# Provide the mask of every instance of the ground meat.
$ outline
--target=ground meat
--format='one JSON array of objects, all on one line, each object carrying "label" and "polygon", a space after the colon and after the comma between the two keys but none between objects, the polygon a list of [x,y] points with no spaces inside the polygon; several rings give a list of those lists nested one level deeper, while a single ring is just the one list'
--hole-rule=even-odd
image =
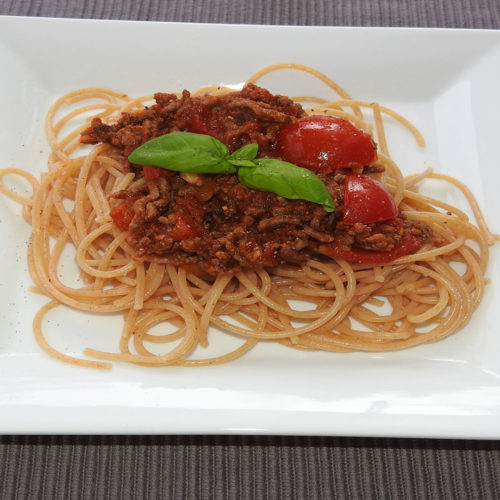
[{"label": "ground meat", "polygon": [[[369,250],[388,251],[399,245],[406,231],[424,240],[431,236],[428,227],[418,223],[397,219],[398,224],[383,223],[346,225],[339,220],[340,212],[328,213],[319,205],[300,200],[289,200],[267,192],[251,190],[239,183],[235,175],[199,175],[201,184],[188,184],[179,175],[148,182],[136,191],[124,191],[114,194],[113,198],[134,199],[134,216],[130,224],[128,241],[136,250],[136,259],[154,255],[168,258],[170,262],[177,265],[196,264],[205,272],[214,275],[220,272],[236,271],[241,268],[263,265],[269,267],[286,263],[299,263],[316,255],[319,244],[335,241],[348,248],[352,245]],[[328,184],[333,196],[342,191],[331,177]],[[337,198],[336,203],[341,206],[342,198]]]},{"label": "ground meat", "polygon": [[[389,251],[400,244],[405,234],[412,234],[422,241],[432,238],[432,231],[423,224],[407,221],[400,217],[386,223],[346,225],[342,222],[345,177],[349,170],[339,170],[329,174],[318,173],[332,196],[337,211],[329,213],[320,205],[300,200],[289,200],[269,192],[253,190],[239,183],[236,175],[200,174],[191,178],[175,173],[150,180],[137,189],[116,193],[111,197],[132,208],[130,219],[122,223],[129,229],[128,241],[136,251],[135,258],[140,259],[150,256],[161,256],[171,263],[211,274],[236,271],[241,268],[255,266],[274,266],[286,263],[299,263],[311,257],[318,257],[318,246],[334,242],[346,249],[354,247],[375,251]],[[274,149],[277,134],[282,127],[304,116],[303,108],[286,97],[272,95],[267,90],[249,84],[241,91],[219,96],[193,97],[185,90],[180,98],[173,94],[155,94],[156,105],[134,113],[123,113],[117,123],[108,125],[96,118],[80,137],[83,143],[107,143],[126,156],[147,140],[172,131],[190,131],[215,136],[233,151],[248,143],[259,143],[259,156],[275,156]],[[363,173],[378,173],[384,170],[378,165],[366,165]],[[138,176],[142,176],[141,168],[132,166]]]},{"label": "ground meat", "polygon": [[[325,211],[321,206],[299,200],[287,200],[272,193],[252,190],[240,184],[235,175],[200,175],[202,186],[187,184],[179,175],[161,181],[168,185],[168,189],[157,189],[155,179],[134,192],[124,191],[117,193],[112,197],[126,199],[133,195],[137,200],[134,205],[134,215],[129,228],[129,242],[137,251],[136,257],[140,258],[149,255],[165,256],[168,252],[169,261],[176,264],[197,263],[209,274],[258,265],[272,266],[289,262],[300,262],[313,255],[318,242],[331,237],[335,227],[336,215]],[[189,237],[177,241],[170,236],[179,227],[179,213],[183,216],[182,223],[186,225]],[[201,189],[205,183],[209,183],[212,196],[207,201],[206,190]],[[310,227],[311,221],[315,221],[316,229]]]},{"label": "ground meat", "polygon": [[336,225],[335,232],[335,240],[347,248],[354,245],[367,250],[378,251],[389,251],[401,243],[403,232],[401,225],[395,226],[390,224],[382,223],[365,224],[357,223],[350,225],[340,222]]},{"label": "ground meat", "polygon": [[218,96],[205,95],[193,98],[186,89],[179,98],[174,94],[155,93],[156,104],[151,107],[135,113],[123,113],[117,124],[105,125],[100,118],[93,119],[90,127],[81,134],[81,142],[91,144],[102,142],[111,144],[122,150],[127,155],[143,143],[155,137],[174,131],[188,131],[212,135],[222,141],[232,151],[248,143],[258,143],[260,155],[270,154],[276,135],[280,128],[306,115],[302,107],[286,97],[272,94],[266,90],[250,83],[241,91]]}]

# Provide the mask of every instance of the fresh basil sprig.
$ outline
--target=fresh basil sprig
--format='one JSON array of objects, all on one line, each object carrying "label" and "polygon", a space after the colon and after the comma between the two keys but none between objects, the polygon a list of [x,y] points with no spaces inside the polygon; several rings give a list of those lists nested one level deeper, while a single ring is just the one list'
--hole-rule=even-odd
[{"label": "fresh basil sprig", "polygon": [[258,151],[258,144],[252,143],[253,144],[248,144],[235,151],[230,158],[232,160],[240,160],[242,161],[246,160],[250,161],[256,158]]},{"label": "fresh basil sprig", "polygon": [[334,212],[335,205],[324,183],[311,171],[281,160],[261,158],[257,159],[258,144],[249,144],[230,154],[228,148],[221,142],[211,136],[186,132],[171,132],[148,141],[133,151],[128,158],[131,163],[159,167],[180,172],[193,173],[231,174],[237,172],[239,181],[250,188],[274,193],[288,199],[300,199],[321,204],[327,212]]},{"label": "fresh basil sprig", "polygon": [[230,174],[236,172],[236,167],[227,161],[230,155],[227,147],[212,136],[187,132],[171,132],[148,141],[133,151],[128,157],[130,162],[141,165],[150,165],[180,172],[193,173],[211,173]]},{"label": "fresh basil sprig", "polygon": [[256,161],[257,166],[251,167],[241,167],[238,171],[238,178],[241,183],[253,189],[273,192],[287,199],[299,199],[316,203],[321,204],[327,212],[331,212],[335,210],[335,206],[328,190],[323,182],[313,172],[309,170],[284,161],[273,159],[260,159]]}]

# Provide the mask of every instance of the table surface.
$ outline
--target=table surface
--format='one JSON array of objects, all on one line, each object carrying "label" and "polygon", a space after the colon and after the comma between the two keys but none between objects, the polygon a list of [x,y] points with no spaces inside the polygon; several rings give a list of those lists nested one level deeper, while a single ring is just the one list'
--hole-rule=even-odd
[{"label": "table surface", "polygon": [[[500,498],[500,443],[491,441],[430,440],[326,437],[238,436],[2,436],[0,440],[0,498],[199,498],[396,498],[485,498]],[[274,0],[144,0],[139,2],[131,0],[0,0],[0,15],[195,22],[341,26],[396,26],[500,29],[500,2],[496,0]]]}]

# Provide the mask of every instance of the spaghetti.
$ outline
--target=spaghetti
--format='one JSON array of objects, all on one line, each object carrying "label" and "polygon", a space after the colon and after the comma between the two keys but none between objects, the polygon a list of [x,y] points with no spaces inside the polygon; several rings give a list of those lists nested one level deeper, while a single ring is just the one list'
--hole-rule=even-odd
[{"label": "spaghetti", "polygon": [[[36,315],[33,324],[37,342],[50,355],[65,362],[97,368],[110,368],[110,361],[122,361],[146,365],[202,366],[227,362],[241,356],[260,341],[273,341],[297,349],[339,352],[396,350],[442,339],[455,332],[467,323],[483,297],[489,247],[497,239],[489,231],[473,195],[463,183],[451,177],[429,171],[404,178],[396,164],[390,159],[383,120],[397,120],[412,133],[420,147],[424,145],[423,137],[410,122],[393,111],[378,104],[354,100],[334,82],[316,70],[296,64],[282,64],[267,67],[250,78],[248,82],[256,82],[267,73],[285,68],[310,73],[326,84],[339,98],[330,101],[308,96],[298,97],[295,101],[319,104],[323,113],[344,118],[376,137],[379,144],[379,161],[385,169],[383,179],[404,217],[427,224],[443,242],[439,247],[426,242],[416,253],[407,255],[387,264],[355,264],[340,258],[311,259],[301,265],[283,265],[271,268],[244,269],[234,274],[221,274],[213,279],[170,264],[160,258],[130,259],[134,252],[127,240],[127,234],[116,226],[109,215],[112,204],[109,194],[139,186],[143,181],[130,172],[125,157],[107,145],[100,144],[87,151],[78,139],[97,110],[103,120],[113,120],[122,112],[142,109],[151,96],[134,99],[106,89],[88,89],[72,92],[60,98],[49,110],[46,123],[47,136],[52,150],[46,172],[38,179],[22,170],[12,168],[0,170],[0,190],[23,205],[25,218],[33,228],[28,254],[29,270],[37,291],[52,299]],[[76,358],[55,350],[44,339],[42,325],[47,312],[60,305],[91,312],[124,314],[124,323],[117,353],[110,353],[88,348],[83,353],[101,361]],[[477,226],[459,209],[421,194],[417,186],[428,178],[445,181],[463,192],[471,206]],[[241,337],[242,345],[230,353],[207,359],[192,359],[190,355],[196,347],[208,345],[208,334],[216,336],[217,328]],[[65,284],[58,275],[58,264],[64,249],[72,248],[85,285],[77,288]],[[34,196],[27,198],[16,194],[5,185],[3,178],[11,174],[22,176],[31,186]],[[155,354],[154,345],[169,346],[166,354]],[[158,325],[168,325],[173,332],[157,334]],[[229,90],[213,87],[198,92],[224,93]],[[85,122],[79,128],[71,125],[78,120]]]}]

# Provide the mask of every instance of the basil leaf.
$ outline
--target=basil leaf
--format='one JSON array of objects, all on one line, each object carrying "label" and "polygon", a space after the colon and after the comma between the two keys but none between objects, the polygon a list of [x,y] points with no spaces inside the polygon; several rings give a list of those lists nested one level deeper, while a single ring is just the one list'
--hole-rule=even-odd
[{"label": "basil leaf", "polygon": [[253,167],[241,167],[238,171],[238,177],[241,183],[250,188],[259,190],[272,192],[288,199],[300,199],[316,203],[321,204],[327,212],[333,212],[335,209],[335,205],[325,185],[312,171],[305,169],[284,161],[272,159],[256,159],[257,166]]},{"label": "basil leaf", "polygon": [[255,160],[236,160],[231,158],[233,157],[230,157],[227,161],[231,164],[237,167],[253,167],[257,166],[257,164]]},{"label": "basil leaf", "polygon": [[248,144],[242,147],[230,155],[230,160],[252,160],[256,158],[258,150],[258,144],[252,143],[253,144]]},{"label": "basil leaf", "polygon": [[211,136],[186,132],[171,132],[148,141],[132,152],[128,157],[131,163],[159,167],[180,172],[193,173],[231,174],[237,172],[240,182],[250,188],[274,193],[289,199],[300,199],[320,204],[329,212],[335,211],[335,205],[324,183],[311,171],[280,160],[270,159],[255,159],[258,151],[258,144],[247,144],[229,156],[229,150],[223,143]]},{"label": "basil leaf", "polygon": [[181,172],[196,173],[221,173],[228,174],[236,172],[236,168],[228,162],[229,152],[225,145],[213,137],[206,135],[187,132],[172,132],[152,139],[140,146],[129,155],[129,161],[134,164],[154,166]]}]

